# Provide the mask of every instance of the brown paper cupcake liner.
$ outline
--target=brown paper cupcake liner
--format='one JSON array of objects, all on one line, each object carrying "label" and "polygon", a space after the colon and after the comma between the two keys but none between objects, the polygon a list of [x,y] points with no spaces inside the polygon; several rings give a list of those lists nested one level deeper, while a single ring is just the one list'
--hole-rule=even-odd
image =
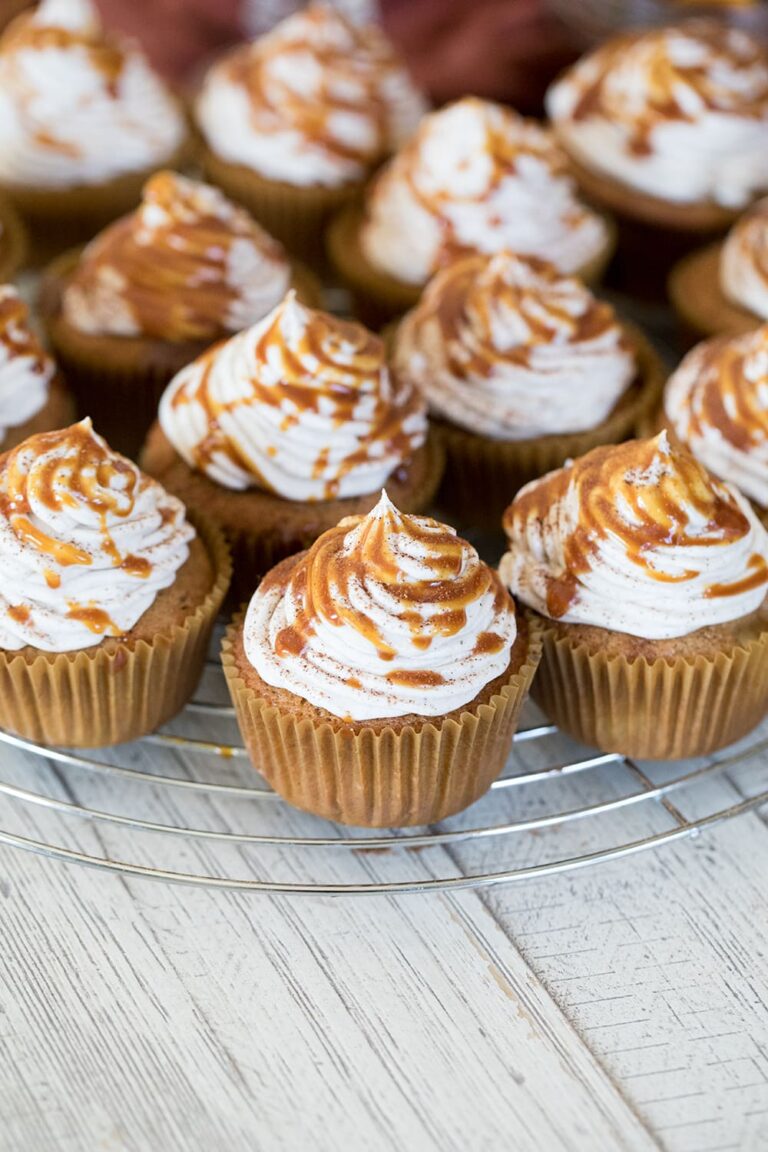
[{"label": "brown paper cupcake liner", "polygon": [[281,711],[241,680],[233,649],[242,623],[242,613],[231,624],[223,642],[222,663],[243,738],[253,764],[277,792],[293,806],[337,822],[366,827],[399,827],[434,823],[460,811],[482,797],[502,771],[508,755],[519,714],[538,663],[541,645],[536,625],[529,625],[525,661],[485,699],[481,696],[456,714],[392,727],[330,721],[320,710],[302,715]]},{"label": "brown paper cupcake liner", "polygon": [[249,168],[222,160],[203,145],[200,161],[206,178],[221,188],[227,195],[247,208],[258,221],[292,253],[315,268],[325,269],[325,255],[324,230],[328,219],[344,205],[359,195],[363,182],[334,187],[311,185],[303,186],[268,179]]},{"label": "brown paper cupcake liner", "polygon": [[571,636],[567,625],[535,617],[543,631],[543,655],[531,695],[559,728],[591,746],[637,758],[673,760],[708,754],[743,738],[768,714],[768,626],[759,637],[743,645],[735,642],[716,654],[685,654],[672,659],[662,657],[649,661],[644,655],[631,659],[615,652],[609,654]]},{"label": "brown paper cupcake liner", "polygon": [[461,522],[488,529],[499,529],[503,512],[519,489],[531,480],[562,466],[566,459],[575,458],[600,445],[620,442],[636,434],[659,404],[665,377],[664,369],[654,349],[638,329],[626,323],[625,329],[637,353],[638,365],[638,380],[628,391],[608,418],[595,428],[577,433],[545,436],[529,440],[497,441],[475,434],[442,420],[434,420],[434,426],[446,449],[446,467],[439,497],[441,505]]},{"label": "brown paper cupcake liner", "polygon": [[[177,373],[209,347],[210,341],[167,342],[146,338],[90,335],[73,329],[61,315],[61,297],[67,278],[76,265],[81,249],[65,252],[51,263],[44,273],[39,294],[40,313],[52,348],[75,397],[79,416],[91,416],[98,432],[106,437],[114,449],[135,458],[150,426],[156,418],[159,403],[166,386]],[[300,300],[312,308],[322,304],[322,289],[313,272],[297,263],[293,270],[292,283]]]},{"label": "brown paper cupcake liner", "polygon": [[191,516],[214,567],[214,582],[204,600],[185,619],[156,634],[150,643],[143,639],[122,644],[108,643],[73,653],[35,652],[31,659],[24,652],[0,651],[0,728],[37,743],[78,747],[103,747],[135,739],[156,729],[180,711],[193,693],[202,672],[213,626],[227,589],[231,572],[229,553],[221,531],[199,518]]},{"label": "brown paper cupcake liner", "polygon": [[[407,283],[376,269],[368,261],[360,245],[359,236],[364,217],[364,206],[357,199],[343,208],[330,222],[326,235],[326,245],[331,266],[352,295],[355,312],[359,319],[370,327],[376,329],[401,316],[417,304],[425,285]],[[616,232],[614,223],[607,217],[608,238],[605,249],[575,273],[587,283],[594,284],[600,280],[613,255],[616,244]]]}]

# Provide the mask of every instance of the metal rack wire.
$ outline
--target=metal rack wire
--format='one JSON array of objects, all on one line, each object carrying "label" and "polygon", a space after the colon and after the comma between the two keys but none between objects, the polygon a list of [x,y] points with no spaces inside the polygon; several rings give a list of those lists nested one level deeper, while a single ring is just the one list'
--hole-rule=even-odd
[{"label": "metal rack wire", "polygon": [[[517,734],[508,766],[487,797],[462,815],[428,829],[373,831],[342,828],[293,811],[255,775],[237,738],[232,708],[223,701],[220,669],[212,660],[203,683],[208,696],[195,699],[172,727],[121,749],[92,755],[45,748],[0,731],[7,754],[2,758],[0,843],[65,862],[119,874],[216,889],[279,894],[393,894],[484,887],[552,875],[627,856],[689,837],[768,802],[768,736],[759,733],[743,746],[702,763],[646,766],[614,754],[590,754],[564,739],[553,725],[528,720]],[[369,866],[321,876],[314,860],[329,853],[336,857],[346,853]],[[86,821],[94,833],[92,852],[67,843],[70,821]],[[28,824],[31,813],[44,817],[42,834],[12,826],[14,813]],[[369,865],[382,854],[391,856],[384,873]],[[306,873],[293,874],[297,856],[307,859]],[[211,739],[210,729],[224,725],[228,737]],[[279,853],[283,871],[270,867],[270,853]],[[735,782],[733,773],[751,765],[753,771]],[[172,819],[156,820],[157,810],[171,810]],[[223,809],[237,808],[236,827]],[[481,867],[473,866],[472,849],[480,851]],[[694,814],[687,817],[682,809],[693,800]],[[258,852],[258,866],[243,853]],[[185,867],[192,848],[196,867]],[[642,816],[639,832],[629,816]],[[160,861],[155,845],[164,842]],[[211,860],[210,851],[225,855]],[[610,822],[611,836],[602,836]]]}]

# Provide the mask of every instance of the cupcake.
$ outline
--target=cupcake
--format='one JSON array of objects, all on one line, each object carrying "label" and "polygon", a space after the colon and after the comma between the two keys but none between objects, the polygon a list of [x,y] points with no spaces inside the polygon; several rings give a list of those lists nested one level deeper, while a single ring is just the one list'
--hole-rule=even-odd
[{"label": "cupcake", "polygon": [[720,337],[704,342],[689,352],[666,385],[664,396],[664,417],[676,436],[705,467],[719,478],[739,488],[765,516],[768,509],[768,324],[734,338]]},{"label": "cupcake", "polygon": [[301,257],[323,257],[322,230],[328,215],[356,194],[374,167],[412,132],[426,107],[382,32],[376,26],[356,26],[330,5],[314,4],[281,22],[268,34],[229,53],[209,70],[196,105],[197,123],[205,144],[201,161],[208,176],[234,198],[245,204],[267,229]]},{"label": "cupcake", "polygon": [[416,134],[380,173],[368,191],[364,205],[350,205],[335,218],[328,233],[329,253],[336,270],[352,291],[361,315],[383,321],[415,305],[429,277],[458,255],[508,250],[549,259],[560,271],[590,280],[598,279],[612,253],[612,231],[606,219],[586,208],[576,197],[565,158],[548,131],[505,107],[469,96],[425,117]]},{"label": "cupcake", "polygon": [[5,452],[35,433],[53,430],[69,423],[74,414],[74,406],[54,362],[45,351],[30,326],[28,311],[13,285],[0,285],[0,452]]},{"label": "cupcake", "polygon": [[146,177],[156,168],[179,160],[186,148],[187,132],[183,111],[133,42],[103,32],[91,0],[43,0],[35,10],[20,15],[0,38],[0,186],[30,225],[39,251],[57,251],[90,237],[97,229],[134,206]]},{"label": "cupcake", "polygon": [[371,510],[384,483],[406,512],[427,508],[439,484],[443,453],[427,435],[426,405],[419,393],[388,370],[383,342],[360,325],[305,307],[291,294],[263,321],[209,351],[175,376],[161,400],[158,424],[151,431],[142,457],[144,466],[193,510],[199,509],[226,530],[234,551],[237,593],[250,596],[260,576],[284,557],[305,548],[342,517]]},{"label": "cupcake", "polygon": [[520,709],[541,653],[536,627],[516,618],[514,604],[495,574],[454,530],[431,519],[402,514],[384,494],[366,516],[346,518],[323,534],[307,551],[283,561],[267,575],[242,614],[230,625],[223,646],[223,666],[245,742],[254,765],[280,794],[294,806],[343,823],[374,827],[431,824],[467,807],[488,789],[505,764]]},{"label": "cupcake", "polygon": [[254,323],[272,310],[292,283],[309,303],[317,303],[320,290],[313,276],[299,265],[292,268],[281,248],[250,216],[212,187],[163,170],[146,182],[140,207],[107,228],[81,252],[68,252],[50,265],[43,282],[39,305],[49,338],[77,396],[82,411],[90,412],[120,450],[134,454],[155,417],[161,392],[173,376],[211,344]]},{"label": "cupcake", "polygon": [[761,42],[746,32],[730,28],[716,20],[697,19],[672,26],[626,33],[608,41],[573,66],[548,92],[547,109],[559,141],[568,154],[580,186],[590,200],[616,214],[620,224],[619,252],[625,256],[623,272],[627,287],[637,287],[639,278],[661,273],[703,234],[722,232],[743,208],[768,187],[768,58]]},{"label": "cupcake", "polygon": [[25,263],[29,249],[29,240],[25,225],[12,203],[6,196],[0,195],[0,284],[11,281],[22,268]]},{"label": "cupcake", "polygon": [[768,713],[768,535],[746,498],[731,486],[716,479],[663,432],[655,438],[600,448],[523,488],[504,516],[510,549],[501,561],[500,576],[543,630],[543,656],[533,695],[558,726],[585,742],[626,756],[673,759],[707,754],[744,736]]},{"label": "cupcake", "polygon": [[107,445],[87,420],[63,430],[36,434],[0,457],[0,728],[43,744],[95,747],[135,739],[172,717],[190,697],[202,670],[212,626],[226,590],[231,566],[221,533],[199,520],[195,529],[186,518],[184,506]]},{"label": "cupcake", "polygon": [[408,381],[425,395],[448,458],[440,495],[446,509],[463,521],[496,529],[513,494],[526,482],[597,445],[627,438],[659,401],[664,373],[655,353],[639,332],[619,321],[610,305],[597,299],[580,280],[564,276],[543,261],[502,252],[493,256],[473,255],[460,258],[432,279],[419,304],[402,320],[394,336],[393,367],[399,379]]},{"label": "cupcake", "polygon": [[752,330],[768,318],[768,198],[764,198],[753,205],[733,226],[725,239],[691,253],[675,266],[669,278],[669,298],[683,326],[685,338],[691,343],[712,336],[735,336]]}]

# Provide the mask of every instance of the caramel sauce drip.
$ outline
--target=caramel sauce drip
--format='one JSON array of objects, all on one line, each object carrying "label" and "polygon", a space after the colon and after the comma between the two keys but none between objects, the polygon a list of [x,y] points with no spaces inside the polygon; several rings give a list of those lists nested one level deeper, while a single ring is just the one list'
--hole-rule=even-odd
[{"label": "caramel sauce drip", "polygon": [[[552,473],[517,497],[505,525],[546,522],[550,509],[562,505],[571,486],[575,487],[579,510],[578,523],[563,544],[564,565],[562,575],[551,579],[547,592],[547,613],[554,619],[564,616],[577,596],[580,577],[589,571],[600,542],[608,538],[619,543],[628,559],[650,579],[663,583],[693,579],[698,573],[692,571],[673,577],[655,568],[650,560],[653,549],[726,546],[750,532],[750,524],[743,512],[715,486],[701,465],[686,451],[672,447],[667,455],[662,454],[659,438],[596,448],[567,468]],[[758,555],[747,585],[736,588],[736,592],[768,582],[768,565]],[[706,594],[711,597],[734,594],[732,586],[711,585]],[[704,528],[692,533],[688,510]],[[623,509],[629,509],[630,522]]]},{"label": "caramel sauce drip", "polygon": [[687,436],[693,441],[706,436],[708,428],[716,427],[727,442],[747,454],[753,449],[762,449],[768,439],[768,324],[737,340],[725,338],[714,340],[703,347],[699,373],[685,413],[688,424]]},{"label": "caramel sauce drip", "polygon": [[[392,509],[347,521],[323,534],[298,561],[288,577],[292,599],[300,608],[291,625],[278,632],[275,648],[278,655],[300,656],[316,629],[318,619],[335,627],[348,626],[369,643],[383,662],[394,660],[398,653],[387,644],[372,619],[354,605],[353,587],[383,589],[401,605],[400,618],[408,624],[414,648],[427,649],[435,637],[455,635],[466,626],[468,608],[492,589],[497,612],[502,613],[509,599],[497,575],[481,561],[466,565],[468,545],[445,527],[432,520],[403,515]],[[409,553],[414,546],[426,555],[427,578],[416,581],[404,580],[399,550],[407,546]],[[416,687],[435,686],[443,681],[433,673],[407,672],[394,669],[387,675],[392,683]],[[349,533],[357,532],[355,548],[344,547]],[[417,611],[421,605],[437,609],[428,616]],[[373,600],[381,597],[372,591]]]},{"label": "caramel sauce drip", "polygon": [[[413,315],[415,324],[434,318],[439,326],[447,368],[457,378],[488,378],[499,365],[517,364],[529,368],[533,349],[537,346],[550,344],[565,332],[571,345],[594,340],[618,326],[612,306],[590,296],[586,289],[580,289],[585,307],[579,315],[573,315],[558,294],[558,284],[571,285],[549,263],[535,257],[520,258],[504,253],[491,259],[477,254],[459,259],[432,281]],[[501,348],[495,347],[493,335],[494,316],[506,312],[520,316],[529,331],[523,343]],[[461,336],[468,327],[474,336],[470,344]]]},{"label": "caramel sauce drip", "polygon": [[[86,306],[90,298],[98,299],[103,284],[119,278],[121,298],[143,336],[176,342],[220,339],[230,331],[228,319],[232,305],[237,302],[240,290],[229,282],[230,255],[234,245],[247,242],[264,254],[265,259],[282,261],[282,248],[256,225],[244,211],[232,205],[229,211],[208,194],[209,190],[166,170],[153,175],[144,186],[142,206],[109,226],[87,246],[68,282],[65,299],[82,298]],[[147,222],[144,216],[161,212],[163,219]]]},{"label": "caramel sauce drip", "polygon": [[109,635],[115,637],[123,634],[105,610],[92,605],[82,606],[73,604],[67,611],[67,618],[74,620],[85,625],[93,634],[102,636]]},{"label": "caramel sauce drip", "polygon": [[34,375],[53,375],[53,365],[29,324],[29,311],[25,303],[19,296],[15,288],[9,285],[0,286],[0,342],[6,349],[10,358],[27,358],[31,361],[30,370]]},{"label": "caramel sauce drip", "polygon": [[[125,52],[117,37],[105,34],[97,25],[87,30],[44,25],[35,21],[34,14],[24,12],[10,24],[0,40],[0,55],[11,58],[18,52],[55,50],[67,52],[80,49],[86,53],[89,65],[103,78],[106,90],[111,98],[116,99],[126,59]],[[59,150],[66,147],[57,138],[39,133],[39,142]],[[20,76],[17,90],[24,94],[25,87]]]},{"label": "caramel sauce drip", "polygon": [[[303,11],[301,37],[290,41],[287,35],[270,36],[234,51],[227,63],[229,79],[247,90],[254,129],[260,134],[281,131],[290,126],[302,137],[338,159],[372,166],[384,157],[390,149],[390,108],[384,96],[384,78],[399,66],[396,56],[376,28],[357,25],[319,5]],[[307,96],[280,82],[273,69],[274,61],[310,52],[317,67],[320,89]],[[347,116],[358,118],[362,111],[373,124],[373,143],[357,146],[340,140],[334,130],[334,123]],[[338,46],[324,41],[323,26],[330,21],[343,26],[350,44],[348,51],[340,53]]]},{"label": "caramel sauce drip", "polygon": [[[177,408],[193,402],[203,407],[209,433],[195,447],[195,467],[204,472],[216,455],[222,456],[250,475],[261,488],[270,488],[255,464],[221,428],[222,415],[259,407],[281,410],[288,404],[294,411],[281,421],[283,431],[295,425],[303,412],[327,413],[332,424],[338,428],[352,419],[362,393],[372,379],[380,381],[386,365],[383,341],[356,322],[343,320],[324,312],[302,309],[308,320],[300,340],[294,348],[287,343],[282,333],[283,308],[279,308],[250,351],[250,394],[223,403],[214,396],[213,377],[219,346],[207,350],[196,362],[201,371],[192,383],[176,392],[171,403]],[[402,426],[424,403],[416,392],[406,392],[406,386],[393,379],[390,397],[379,388],[368,432],[355,451],[334,466],[334,473],[325,483],[325,499],[333,499],[342,478],[368,459],[372,443],[382,443],[389,452],[405,459],[411,455],[411,437]],[[329,450],[325,445],[319,449],[312,471],[319,478],[328,466]],[[272,354],[276,347],[282,364],[281,378],[275,383],[266,383],[278,359]]]},{"label": "caramel sauce drip", "polygon": [[[672,62],[667,39],[678,30],[661,29],[618,36],[595,51],[590,58],[593,74],[591,80],[583,85],[580,97],[571,116],[575,122],[602,116],[626,130],[628,151],[640,157],[652,152],[652,137],[657,126],[670,121],[694,122],[680,93],[688,89],[707,111],[761,119],[768,111],[768,58],[759,41],[740,37],[736,48],[721,23],[709,20],[696,20],[680,26],[680,30],[693,37],[708,55],[704,63]],[[625,56],[642,50],[645,54],[645,99],[641,110],[615,97],[612,85],[613,73],[621,70]],[[764,70],[763,83],[755,94],[746,93],[746,86],[738,83],[731,89],[718,82],[718,75],[725,66],[745,77],[761,66]],[[577,74],[576,83],[582,82]]]},{"label": "caramel sauce drip", "polygon": [[31,617],[31,612],[30,608],[24,605],[12,605],[7,608],[7,615],[16,622],[24,625],[28,623]]}]

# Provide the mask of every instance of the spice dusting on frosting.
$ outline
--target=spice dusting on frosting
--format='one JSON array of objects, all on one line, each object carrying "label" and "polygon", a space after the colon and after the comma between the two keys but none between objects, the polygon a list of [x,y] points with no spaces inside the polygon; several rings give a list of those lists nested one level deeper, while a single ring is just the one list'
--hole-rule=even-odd
[{"label": "spice dusting on frosting", "polygon": [[32,436],[0,459],[0,648],[17,649],[28,645],[49,651],[72,651],[98,644],[100,636],[123,636],[147,610],[161,589],[168,586],[188,556],[188,543],[195,533],[185,519],[182,503],[167,494],[158,483],[143,475],[132,462],[111,451],[86,420],[65,430]]},{"label": "spice dusting on frosting", "polygon": [[516,632],[514,606],[498,577],[452,529],[429,518],[401,514],[384,495],[368,516],[346,519],[319,538],[309,551],[280,566],[263,582],[249,605],[244,632],[246,656],[266,682],[286,688],[337,715],[360,719],[411,714],[441,715],[472,700],[484,685],[505,671]]},{"label": "spice dusting on frosting", "polygon": [[491,257],[476,255],[457,260],[433,279],[416,307],[399,325],[394,355],[394,370],[422,390],[433,411],[470,431],[497,439],[523,438],[592,428],[605,419],[637,374],[634,355],[610,305],[596,299],[581,281],[564,277],[544,261],[503,252]]},{"label": "spice dusting on frosting", "polygon": [[737,491],[711,477],[689,452],[676,447],[664,432],[654,439],[598,448],[573,463],[525,486],[506,513],[504,525],[511,545],[499,569],[505,582],[524,602],[552,618],[598,625],[652,639],[682,635],[704,626],[732,620],[758,608],[768,588],[768,536],[746,500]]},{"label": "spice dusting on frosting", "polygon": [[86,333],[147,337],[170,341],[212,340],[242,329],[265,315],[284,295],[290,280],[290,266],[280,246],[244,211],[213,187],[164,170],[152,176],[144,188],[141,207],[110,226],[87,246],[63,293],[63,316],[77,329]]},{"label": "spice dusting on frosting", "polygon": [[259,324],[208,351],[177,375],[164,394],[159,410],[162,429],[185,461],[221,485],[235,489],[259,487],[291,500],[325,500],[369,493],[376,490],[426,439],[426,410],[418,391],[389,374],[382,341],[359,324],[302,306],[290,292],[283,302]]}]

